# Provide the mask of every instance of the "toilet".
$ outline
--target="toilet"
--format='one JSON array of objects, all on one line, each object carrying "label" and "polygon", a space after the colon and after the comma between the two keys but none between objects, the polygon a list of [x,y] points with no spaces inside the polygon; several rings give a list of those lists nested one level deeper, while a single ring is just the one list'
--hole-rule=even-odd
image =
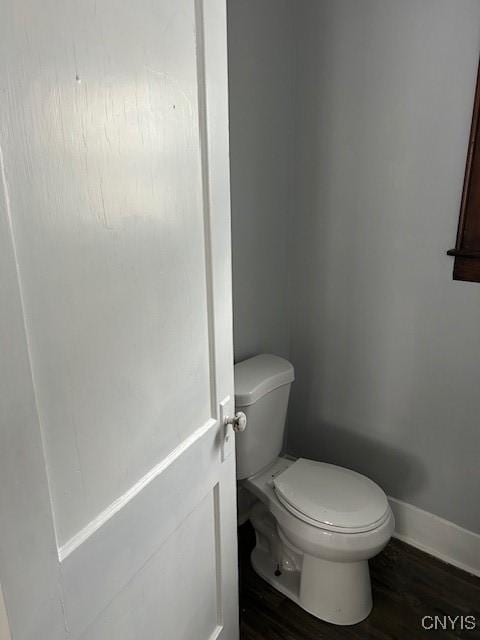
[{"label": "toilet", "polygon": [[339,625],[352,625],[366,618],[372,609],[372,600],[368,561],[385,547],[394,530],[394,518],[385,494],[372,480],[354,471],[334,465],[302,458],[296,460],[279,456],[282,446],[290,388],[294,380],[294,368],[288,361],[275,355],[261,354],[235,365],[235,395],[236,409],[247,414],[247,428],[237,435],[237,478],[239,482],[239,503],[248,505],[247,514],[256,532],[256,545],[251,554],[253,569],[276,589],[318,618]]}]

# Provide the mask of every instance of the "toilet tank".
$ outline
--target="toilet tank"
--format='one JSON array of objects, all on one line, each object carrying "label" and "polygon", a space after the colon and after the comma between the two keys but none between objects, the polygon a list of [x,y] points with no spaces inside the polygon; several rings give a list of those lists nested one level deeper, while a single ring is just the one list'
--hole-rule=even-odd
[{"label": "toilet tank", "polygon": [[236,436],[237,478],[242,479],[252,476],[274,461],[281,451],[283,440],[290,388],[294,378],[294,368],[287,360],[274,355],[262,354],[236,364],[234,368],[235,386],[235,403],[237,411],[243,411],[247,417],[247,428]]}]

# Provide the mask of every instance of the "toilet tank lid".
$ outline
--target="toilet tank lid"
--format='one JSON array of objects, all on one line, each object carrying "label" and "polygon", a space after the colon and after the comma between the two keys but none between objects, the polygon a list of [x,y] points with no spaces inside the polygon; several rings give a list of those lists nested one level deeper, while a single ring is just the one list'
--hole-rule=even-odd
[{"label": "toilet tank lid", "polygon": [[268,393],[281,386],[292,383],[294,379],[294,369],[291,363],[285,359],[271,354],[261,354],[243,361],[235,365],[234,370],[235,392],[235,403],[237,407],[244,407],[252,404]]}]

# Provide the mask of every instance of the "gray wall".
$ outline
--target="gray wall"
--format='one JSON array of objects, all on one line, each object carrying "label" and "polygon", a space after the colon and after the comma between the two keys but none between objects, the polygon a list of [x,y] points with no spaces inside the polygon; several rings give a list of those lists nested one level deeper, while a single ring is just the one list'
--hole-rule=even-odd
[{"label": "gray wall", "polygon": [[292,213],[292,313],[291,358],[298,372],[290,408],[289,452],[349,466],[373,477],[388,493],[475,531],[480,531],[480,285],[451,282],[452,260],[444,254],[454,244],[471,116],[480,37],[480,3],[476,0],[310,0],[297,3],[298,52],[295,204]]},{"label": "gray wall", "polygon": [[234,325],[235,359],[240,360],[259,352],[272,352],[282,355],[288,355],[287,262],[286,258],[290,184],[291,134],[293,130],[292,89],[293,32],[289,0],[228,0],[228,17],[230,94],[230,131],[232,210]]},{"label": "gray wall", "polygon": [[480,40],[480,1],[474,0],[229,0],[230,69],[235,348],[237,360],[263,350],[290,356],[298,374],[292,394],[288,438],[288,452],[353,467],[375,479],[392,495],[478,532],[480,526],[480,285],[451,282],[452,259],[444,255],[455,239]]}]

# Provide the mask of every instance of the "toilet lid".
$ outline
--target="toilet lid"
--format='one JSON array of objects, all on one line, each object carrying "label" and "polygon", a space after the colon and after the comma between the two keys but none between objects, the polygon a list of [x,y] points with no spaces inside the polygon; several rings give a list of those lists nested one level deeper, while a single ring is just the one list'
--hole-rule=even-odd
[{"label": "toilet lid", "polygon": [[367,531],[378,526],[388,516],[389,506],[386,496],[380,487],[367,477],[348,469],[325,463],[303,459],[299,459],[274,479],[274,488],[277,496],[284,506],[298,517],[321,528],[331,529],[336,531],[355,532]]}]

